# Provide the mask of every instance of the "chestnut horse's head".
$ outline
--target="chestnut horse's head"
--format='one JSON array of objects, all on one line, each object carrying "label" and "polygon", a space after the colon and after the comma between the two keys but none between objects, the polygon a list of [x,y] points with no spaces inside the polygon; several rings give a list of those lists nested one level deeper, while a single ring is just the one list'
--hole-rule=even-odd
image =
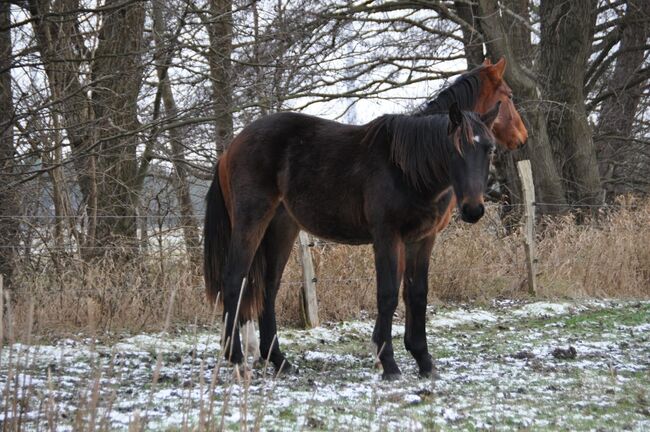
[{"label": "chestnut horse's head", "polygon": [[478,71],[480,82],[480,92],[473,110],[481,114],[487,113],[496,103],[500,101],[501,105],[499,113],[493,125],[492,130],[498,143],[508,149],[516,149],[522,146],[526,141],[528,137],[528,132],[519,114],[516,109],[512,100],[512,91],[503,78],[506,66],[506,60],[502,57],[497,63],[492,64],[490,60],[486,59],[482,67]]}]

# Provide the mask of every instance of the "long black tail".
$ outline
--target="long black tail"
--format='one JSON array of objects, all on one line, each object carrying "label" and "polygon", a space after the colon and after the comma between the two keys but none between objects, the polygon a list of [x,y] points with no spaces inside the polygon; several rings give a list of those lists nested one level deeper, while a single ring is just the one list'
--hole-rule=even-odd
[{"label": "long black tail", "polygon": [[[204,277],[207,297],[212,303],[218,298],[221,303],[223,300],[223,277],[231,241],[231,222],[219,180],[219,161],[216,168],[214,177],[206,198],[206,213],[204,227]],[[266,267],[266,259],[264,251],[264,244],[262,244],[256,254],[250,269],[239,312],[241,322],[256,319],[263,310],[264,298],[264,278]]]}]

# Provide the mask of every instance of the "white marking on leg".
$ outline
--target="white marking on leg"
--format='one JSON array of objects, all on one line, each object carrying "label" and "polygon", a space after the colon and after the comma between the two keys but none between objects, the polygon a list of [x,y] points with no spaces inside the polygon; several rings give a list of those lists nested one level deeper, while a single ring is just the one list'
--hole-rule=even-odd
[{"label": "white marking on leg", "polygon": [[247,321],[242,328],[241,332],[242,338],[245,342],[247,354],[251,356],[256,360],[260,357],[259,342],[257,337],[255,325],[254,321]]}]

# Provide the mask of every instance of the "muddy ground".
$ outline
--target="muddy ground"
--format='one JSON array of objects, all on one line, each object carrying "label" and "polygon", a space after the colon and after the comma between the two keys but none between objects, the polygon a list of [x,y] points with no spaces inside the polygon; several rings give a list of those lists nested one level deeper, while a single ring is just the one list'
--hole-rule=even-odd
[{"label": "muddy ground", "polygon": [[299,375],[275,379],[260,366],[254,367],[250,380],[233,378],[233,369],[219,361],[218,329],[183,328],[167,334],[121,335],[99,341],[81,337],[3,347],[0,357],[0,423],[20,425],[26,429],[76,429],[81,425],[114,430],[136,425],[149,430],[175,430],[202,425],[206,428],[280,430],[628,430],[650,430],[650,302],[593,301],[582,303],[530,303],[495,302],[490,308],[431,307],[428,316],[429,346],[436,359],[440,378],[432,380],[417,379],[415,363],[400,343],[405,328],[398,322],[394,329],[397,360],[404,375],[398,382],[382,382],[370,350],[371,320],[324,325],[314,330],[281,329],[280,340],[290,360],[300,369]]}]

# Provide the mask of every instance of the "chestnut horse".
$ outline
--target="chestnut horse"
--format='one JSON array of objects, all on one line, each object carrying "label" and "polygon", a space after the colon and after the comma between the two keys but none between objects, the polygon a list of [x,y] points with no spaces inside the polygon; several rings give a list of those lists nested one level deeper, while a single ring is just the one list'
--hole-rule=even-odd
[{"label": "chestnut horse", "polygon": [[[514,150],[524,145],[528,137],[528,132],[512,101],[513,93],[503,77],[506,66],[506,60],[502,57],[495,65],[488,59],[479,67],[465,73],[455,80],[453,84],[440,92],[436,98],[430,101],[419,111],[419,115],[426,115],[447,112],[452,103],[457,103],[462,110],[468,110],[483,114],[487,112],[497,101],[501,101],[501,108],[492,128],[498,145],[508,150]],[[438,232],[447,226],[451,218],[456,202],[454,197],[440,222]]]},{"label": "chestnut horse", "polygon": [[[326,239],[349,244],[373,244],[377,277],[378,316],[373,340],[378,347],[385,380],[401,375],[393,354],[391,331],[393,315],[398,302],[398,290],[404,273],[407,280],[420,280],[421,260],[429,260],[429,254],[423,255],[452,199],[457,199],[463,221],[475,224],[484,214],[483,196],[495,140],[491,130],[500,110],[498,103],[482,116],[451,105],[448,114],[384,115],[363,126],[346,125],[298,113],[280,113],[261,118],[248,125],[232,142],[217,164],[215,177],[208,193],[205,226],[205,281],[209,297],[223,299],[226,343],[224,353],[233,364],[243,361],[238,325],[248,320],[259,318],[261,355],[269,358],[277,369],[291,372],[292,368],[281,352],[276,336],[275,299],[283,271],[300,228]],[[409,290],[406,303],[416,308],[407,321],[410,337],[405,343],[416,360],[422,376],[432,374],[433,363],[427,349],[424,328],[426,299]]]}]

